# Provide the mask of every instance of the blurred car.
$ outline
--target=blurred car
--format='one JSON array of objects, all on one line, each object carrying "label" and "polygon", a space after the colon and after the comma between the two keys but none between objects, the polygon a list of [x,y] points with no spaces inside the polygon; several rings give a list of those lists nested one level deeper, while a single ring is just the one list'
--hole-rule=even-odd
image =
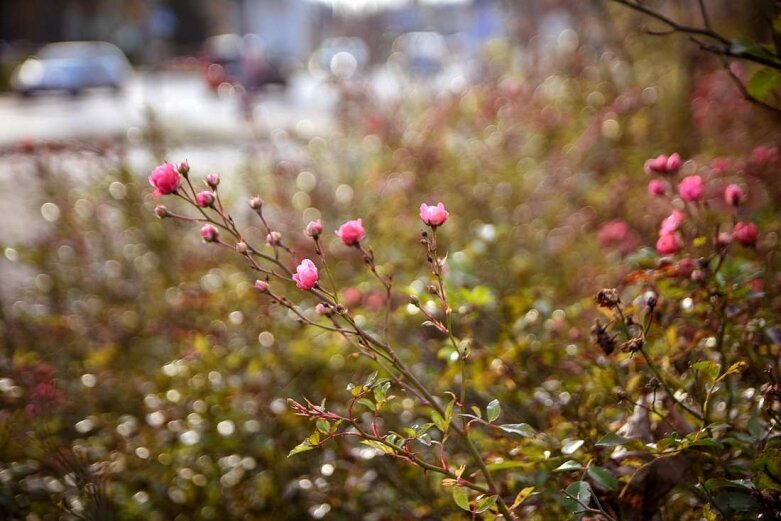
[{"label": "blurred car", "polygon": [[437,74],[443,69],[448,53],[448,48],[446,40],[441,34],[434,32],[411,32],[399,36],[394,43],[394,51],[400,54],[402,65],[412,74],[416,75],[429,76]]},{"label": "blurred car", "polygon": [[242,37],[236,34],[223,34],[208,38],[204,43],[201,60],[204,78],[209,88],[215,91],[224,83],[235,85],[240,85],[250,92],[269,84],[287,85],[288,69],[284,60],[280,57],[272,55],[264,46],[261,39],[257,35],[251,34]]},{"label": "blurred car", "polygon": [[108,42],[91,41],[77,42],[73,41],[49,44],[40,49],[35,55],[28,58],[13,72],[11,79],[11,87],[17,92],[25,96],[42,91],[63,91],[76,95],[86,89],[104,87],[120,91],[131,71],[128,60],[119,48]]},{"label": "blurred car", "polygon": [[324,40],[316,51],[311,55],[309,67],[311,71],[320,71],[344,79],[350,78],[356,74],[365,70],[369,61],[369,49],[364,41],[356,37],[337,37]]}]

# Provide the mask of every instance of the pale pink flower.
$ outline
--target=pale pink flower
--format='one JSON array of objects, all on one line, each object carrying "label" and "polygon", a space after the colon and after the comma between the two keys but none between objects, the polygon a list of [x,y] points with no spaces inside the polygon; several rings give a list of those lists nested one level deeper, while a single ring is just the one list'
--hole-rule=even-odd
[{"label": "pale pink flower", "polygon": [[172,163],[163,163],[155,168],[148,178],[149,184],[155,188],[154,196],[157,197],[174,193],[179,187],[181,180],[179,173]]},{"label": "pale pink flower", "polygon": [[342,241],[346,246],[356,246],[365,236],[365,231],[361,219],[347,221],[341,225],[335,233]]},{"label": "pale pink flower", "polygon": [[305,229],[305,233],[309,236],[314,238],[318,237],[322,233],[323,229],[322,223],[320,219],[318,219],[308,223]]},{"label": "pale pink flower", "polygon": [[678,230],[680,226],[685,220],[685,214],[678,210],[674,210],[671,214],[662,221],[660,228],[659,234],[661,235],[670,234]]},{"label": "pale pink flower", "polygon": [[317,283],[319,279],[319,275],[316,265],[309,259],[305,259],[296,267],[296,273],[292,275],[292,279],[296,282],[296,286],[300,289],[305,290],[311,290]]},{"label": "pale pink flower", "polygon": [[679,194],[684,201],[690,202],[699,200],[702,197],[704,188],[702,178],[698,175],[685,177],[679,184],[678,187]]},{"label": "pale pink flower", "polygon": [[442,225],[448,220],[449,213],[441,202],[435,206],[431,206],[424,203],[420,205],[420,210],[419,214],[424,223],[430,226],[435,227]]},{"label": "pale pink flower", "polygon": [[744,200],[745,194],[742,188],[735,184],[729,184],[725,189],[724,193],[724,197],[725,201],[728,205],[737,206]]}]

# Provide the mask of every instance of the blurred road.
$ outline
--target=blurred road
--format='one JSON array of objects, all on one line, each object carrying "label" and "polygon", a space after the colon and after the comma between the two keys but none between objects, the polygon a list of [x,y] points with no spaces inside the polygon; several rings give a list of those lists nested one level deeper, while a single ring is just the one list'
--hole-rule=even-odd
[{"label": "blurred road", "polygon": [[41,94],[28,99],[9,93],[0,96],[0,147],[14,144],[24,139],[39,140],[100,137],[123,135],[129,129],[145,125],[147,109],[151,108],[164,128],[177,129],[177,135],[223,135],[227,138],[246,131],[246,112],[251,111],[265,129],[289,128],[304,120],[311,130],[325,129],[330,122],[330,113],[337,95],[306,72],[292,77],[287,90],[266,90],[256,97],[246,111],[242,106],[241,94],[229,87],[216,94],[210,91],[198,74],[190,72],[138,72],[120,94],[97,90],[73,98],[64,94]]}]

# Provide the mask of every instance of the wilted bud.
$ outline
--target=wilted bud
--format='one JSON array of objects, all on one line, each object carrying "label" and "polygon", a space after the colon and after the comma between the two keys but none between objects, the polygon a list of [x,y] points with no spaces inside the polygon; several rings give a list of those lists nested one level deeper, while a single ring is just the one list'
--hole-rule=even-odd
[{"label": "wilted bud", "polygon": [[439,291],[436,285],[434,284],[430,284],[426,286],[426,288],[427,292],[434,295],[437,295]]},{"label": "wilted bud", "polygon": [[594,341],[603,351],[606,355],[610,355],[615,350],[616,342],[613,336],[608,333],[606,327],[602,325],[598,319],[591,329],[591,334]]},{"label": "wilted bud", "polygon": [[262,207],[263,203],[262,199],[258,196],[255,196],[250,199],[249,203],[250,207],[256,210],[260,209]]},{"label": "wilted bud", "polygon": [[652,291],[647,291],[644,295],[645,304],[649,309],[653,310],[656,306],[658,302],[658,298],[656,294]]},{"label": "wilted bud", "polygon": [[155,213],[158,217],[162,219],[168,217],[169,215],[167,208],[163,205],[157,205],[155,209]]},{"label": "wilted bud", "polygon": [[639,337],[635,337],[621,344],[621,351],[628,353],[635,353],[641,350],[644,346],[643,340]]},{"label": "wilted bud", "polygon": [[409,297],[409,302],[414,305],[417,306],[419,305],[419,299],[417,296],[413,295]]},{"label": "wilted bud", "polygon": [[266,239],[267,244],[274,246],[279,245],[281,242],[282,236],[280,232],[276,231],[272,231],[267,234]]},{"label": "wilted bud", "polygon": [[216,189],[220,182],[220,178],[218,174],[214,173],[210,174],[208,174],[205,179],[206,184],[212,189]]},{"label": "wilted bud", "polygon": [[601,307],[604,307],[610,309],[616,307],[620,302],[619,295],[617,289],[613,288],[606,288],[599,291],[594,297],[595,302]]},{"label": "wilted bud", "polygon": [[244,254],[248,251],[248,247],[246,243],[242,241],[236,243],[235,247],[236,251],[240,254]]},{"label": "wilted bud", "polygon": [[705,280],[705,275],[703,271],[698,269],[692,271],[691,276],[691,280],[697,282],[701,282]]},{"label": "wilted bud", "polygon": [[254,285],[256,289],[262,293],[268,292],[269,286],[268,282],[261,280],[256,280]]}]

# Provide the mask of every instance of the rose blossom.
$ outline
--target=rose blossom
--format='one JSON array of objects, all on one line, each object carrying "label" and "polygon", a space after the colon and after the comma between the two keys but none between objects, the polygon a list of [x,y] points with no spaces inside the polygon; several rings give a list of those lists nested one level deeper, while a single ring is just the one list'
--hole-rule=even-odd
[{"label": "rose blossom", "polygon": [[315,286],[319,279],[318,271],[314,263],[309,259],[305,259],[296,267],[296,272],[292,277],[299,289],[310,290]]},{"label": "rose blossom", "polygon": [[154,196],[157,197],[173,193],[177,190],[181,181],[180,175],[172,163],[163,163],[154,169],[148,178],[150,185],[155,188]]},{"label": "rose blossom", "polygon": [[742,188],[735,184],[730,184],[725,188],[724,195],[724,200],[728,205],[737,206],[743,201],[745,194]]},{"label": "rose blossom", "polygon": [[665,233],[660,236],[656,244],[657,251],[662,255],[673,255],[681,248],[681,240],[677,233]]},{"label": "rose blossom", "polygon": [[654,179],[649,182],[648,187],[648,191],[649,195],[656,197],[663,196],[666,190],[664,183],[658,179]]},{"label": "rose blossom", "polygon": [[348,221],[341,225],[335,233],[342,241],[346,246],[356,246],[365,236],[365,231],[361,219]]},{"label": "rose blossom", "polygon": [[701,176],[687,176],[679,183],[678,188],[679,194],[684,201],[690,202],[699,200],[703,194],[703,184]]},{"label": "rose blossom", "polygon": [[758,235],[758,229],[755,223],[748,222],[750,223],[739,222],[734,225],[732,234],[734,239],[745,246],[752,246],[756,243]]},{"label": "rose blossom", "polygon": [[215,198],[212,192],[208,191],[201,191],[196,196],[196,202],[197,206],[204,208],[211,207],[214,202]]},{"label": "rose blossom", "polygon": [[323,229],[322,223],[320,219],[318,219],[308,223],[305,229],[305,233],[309,236],[315,238],[319,236],[322,233]]},{"label": "rose blossom", "polygon": [[660,235],[669,234],[674,232],[678,229],[685,219],[685,215],[678,210],[674,210],[671,214],[663,220],[661,224],[659,233]]},{"label": "rose blossom", "polygon": [[435,206],[431,206],[424,203],[420,205],[420,210],[419,214],[424,223],[430,226],[435,227],[439,226],[445,223],[449,216],[449,212],[446,210],[444,204],[440,202]]}]

